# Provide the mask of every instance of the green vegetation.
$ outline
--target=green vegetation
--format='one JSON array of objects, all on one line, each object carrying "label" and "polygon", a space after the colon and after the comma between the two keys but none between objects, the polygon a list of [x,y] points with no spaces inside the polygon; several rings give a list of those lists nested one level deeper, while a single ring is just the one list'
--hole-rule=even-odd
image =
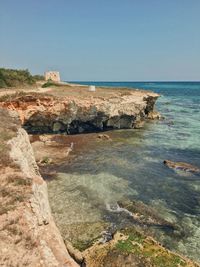
[{"label": "green vegetation", "polygon": [[131,253],[132,254],[136,255],[142,260],[145,262],[147,259],[151,264],[151,266],[160,267],[173,267],[188,266],[186,262],[182,258],[175,254],[171,253],[158,244],[157,242],[150,238],[146,237],[141,233],[133,229],[127,229],[122,231],[122,232],[126,237],[125,239],[121,240],[119,240],[115,246],[115,249],[121,253],[127,255]]},{"label": "green vegetation", "polygon": [[10,69],[0,68],[0,88],[4,88],[15,87],[23,85],[33,85],[39,80],[44,80],[44,77],[40,75],[34,75],[36,76],[31,75],[29,71],[27,70],[22,70]]},{"label": "green vegetation", "polygon": [[44,81],[44,76],[42,75],[34,75],[33,77],[35,81]]},{"label": "green vegetation", "polygon": [[134,251],[134,253],[139,253],[139,251],[141,248],[142,244],[144,240],[144,238],[142,234],[136,231],[131,229],[132,230],[123,230],[122,233],[126,235],[128,235],[127,239],[123,240],[119,240],[117,244],[116,243],[116,248],[122,252],[126,253],[130,253]]},{"label": "green vegetation", "polygon": [[77,240],[73,242],[73,246],[78,249],[78,250],[82,252],[87,249],[91,247],[100,237],[101,236],[98,236],[94,238],[89,240]]},{"label": "green vegetation", "polygon": [[116,244],[116,248],[122,252],[126,253],[130,253],[132,252],[134,247],[132,243],[129,239],[125,240],[122,240],[118,241],[117,246]]},{"label": "green vegetation", "polygon": [[56,83],[51,80],[49,80],[41,86],[43,87],[41,88],[45,88],[53,86],[60,86],[60,84]]}]

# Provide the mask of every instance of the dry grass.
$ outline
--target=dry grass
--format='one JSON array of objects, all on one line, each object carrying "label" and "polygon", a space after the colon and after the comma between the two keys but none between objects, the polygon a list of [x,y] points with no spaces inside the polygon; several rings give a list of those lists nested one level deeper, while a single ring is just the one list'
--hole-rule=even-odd
[{"label": "dry grass", "polygon": [[7,213],[7,212],[15,209],[18,205],[20,203],[28,199],[30,191],[30,187],[32,183],[32,181],[28,178],[26,178],[20,175],[16,172],[11,173],[13,174],[5,175],[7,174],[1,175],[0,201],[0,215]]},{"label": "dry grass", "polygon": [[30,198],[32,190],[31,186],[32,184],[32,180],[24,175],[20,170],[18,166],[15,165],[9,155],[10,147],[7,143],[10,139],[16,136],[20,123],[18,117],[4,109],[0,109],[0,241],[0,251],[3,251],[4,248],[8,248],[5,253],[1,253],[0,266],[28,266],[25,263],[27,256],[20,260],[20,264],[15,263],[17,253],[21,253],[21,258],[25,251],[26,252],[35,250],[38,245],[37,241],[30,229],[30,228],[25,219],[23,214],[25,203],[27,203]]},{"label": "dry grass", "polygon": [[[20,127],[20,123],[18,117],[12,116],[8,113],[8,111],[4,109],[0,109],[0,165],[1,169],[0,178],[1,185],[0,190],[0,214],[4,214],[11,210],[15,209],[18,203],[22,202],[26,199],[31,183],[30,179],[24,178],[19,172],[18,167],[14,164],[9,155],[10,149],[9,145],[7,143],[10,139],[16,136],[18,128]],[[9,166],[9,172],[5,171]]]},{"label": "dry grass", "polygon": [[34,92],[24,91],[16,91],[15,93],[11,94],[6,93],[0,97],[0,102],[10,102],[16,100],[22,100],[23,102],[23,98],[25,101],[26,99],[37,100],[38,98],[42,99],[42,98],[51,96],[52,98],[52,95],[47,93],[43,94],[45,93]]},{"label": "dry grass", "polygon": [[4,167],[7,166],[12,163],[9,156],[9,146],[7,143],[10,139],[16,136],[18,128],[20,127],[20,122],[17,116],[15,117],[11,117],[8,112],[8,111],[4,109],[0,109],[0,167]]}]

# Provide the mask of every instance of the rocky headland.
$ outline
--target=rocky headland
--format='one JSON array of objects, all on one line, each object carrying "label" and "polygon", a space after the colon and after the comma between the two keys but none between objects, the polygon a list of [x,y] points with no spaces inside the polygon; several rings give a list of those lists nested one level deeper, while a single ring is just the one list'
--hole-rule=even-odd
[{"label": "rocky headland", "polygon": [[[154,105],[159,95],[151,92],[125,89],[117,90],[97,88],[96,92],[89,92],[87,87],[65,85],[65,86],[49,88],[47,93],[27,91],[1,96],[0,109],[1,156],[0,160],[1,170],[1,181],[0,198],[1,202],[0,213],[0,266],[7,266],[86,266],[158,266],[175,266],[199,266],[197,264],[165,249],[153,239],[142,234],[135,229],[124,230],[116,233],[104,243],[94,242],[93,246],[81,253],[73,248],[69,243],[64,242],[52,216],[48,198],[47,185],[40,173],[35,157],[39,164],[48,164],[48,160],[41,160],[46,152],[52,155],[52,142],[56,142],[56,138],[49,142],[49,138],[41,138],[35,147],[35,155],[27,133],[62,133],[69,134],[104,131],[109,129],[132,128],[137,128],[147,119],[160,118],[159,114],[154,111]],[[137,216],[138,222],[143,222],[144,218],[137,209],[132,209],[133,217]],[[59,159],[66,158],[72,147],[66,146]],[[147,214],[147,223],[159,220],[155,215],[150,219],[151,214]],[[42,146],[47,147],[42,154],[38,153]],[[109,141],[106,136],[96,138]],[[128,204],[121,203],[121,206],[127,208]],[[61,152],[61,147],[56,143]],[[34,140],[34,134],[30,137]],[[162,224],[167,222],[158,221]]]},{"label": "rocky headland", "polygon": [[30,133],[54,133],[63,132],[69,134],[74,134],[86,132],[93,132],[104,131],[109,129],[136,128],[143,121],[148,118],[153,119],[159,117],[158,113],[154,111],[154,105],[159,95],[152,92],[135,90],[116,90],[98,88],[96,92],[89,92],[87,88],[72,87],[73,89],[69,86],[63,86],[62,89],[56,88],[46,94],[30,93],[23,93],[9,96],[0,103],[1,107],[11,110],[15,110],[18,112],[24,128]]}]

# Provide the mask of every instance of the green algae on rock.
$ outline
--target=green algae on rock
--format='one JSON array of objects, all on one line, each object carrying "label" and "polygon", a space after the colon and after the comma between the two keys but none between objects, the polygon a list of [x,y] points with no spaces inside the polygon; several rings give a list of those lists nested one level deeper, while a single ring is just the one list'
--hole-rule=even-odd
[{"label": "green algae on rock", "polygon": [[113,240],[105,244],[100,244],[96,243],[94,247],[84,252],[85,261],[87,266],[94,267],[120,267],[124,266],[129,267],[189,267],[198,267],[199,265],[175,253],[171,252],[163,247],[151,237],[143,235],[143,234],[134,228],[128,228],[130,229],[125,229],[115,234]]}]

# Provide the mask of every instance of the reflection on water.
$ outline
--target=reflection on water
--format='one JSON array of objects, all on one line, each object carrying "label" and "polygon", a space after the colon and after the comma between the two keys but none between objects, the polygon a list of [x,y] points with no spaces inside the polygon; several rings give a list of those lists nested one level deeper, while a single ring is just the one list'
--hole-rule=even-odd
[{"label": "reflection on water", "polygon": [[[58,226],[66,229],[77,223],[80,227],[86,223],[104,223],[120,227],[130,223],[130,219],[127,213],[119,209],[117,211],[112,209],[118,201],[125,199],[140,200],[156,209],[161,216],[170,222],[179,224],[182,232],[172,234],[168,234],[160,229],[155,229],[155,234],[160,241],[168,247],[200,261],[200,180],[199,176],[170,169],[163,165],[163,160],[168,159],[175,161],[184,161],[200,167],[200,120],[200,96],[185,96],[181,94],[175,95],[168,94],[159,100],[158,108],[165,117],[164,121],[146,123],[144,129],[132,130],[122,130],[108,132],[113,141],[103,141],[96,139],[92,139],[89,145],[77,153],[75,148],[71,161],[59,167],[59,173],[57,179],[48,183],[50,203]],[[73,235],[79,232],[77,227]]]}]

